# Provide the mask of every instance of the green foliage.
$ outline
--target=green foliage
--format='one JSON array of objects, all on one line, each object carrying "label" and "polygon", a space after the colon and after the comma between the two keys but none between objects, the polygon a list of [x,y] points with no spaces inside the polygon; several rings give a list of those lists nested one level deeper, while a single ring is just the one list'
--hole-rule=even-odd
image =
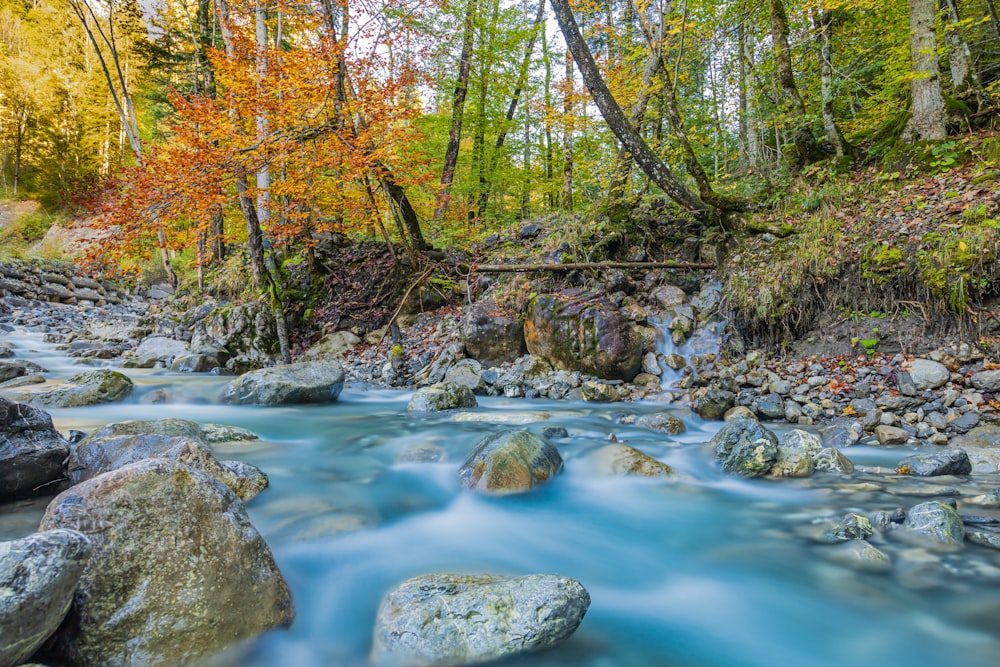
[{"label": "green foliage", "polygon": [[964,313],[968,307],[969,301],[990,288],[996,280],[996,270],[987,270],[988,265],[992,266],[1000,248],[997,241],[997,228],[995,223],[964,224],[956,229],[946,229],[926,234],[921,240],[921,247],[916,256],[916,263],[921,281],[927,286],[934,295],[944,300],[954,312]]}]

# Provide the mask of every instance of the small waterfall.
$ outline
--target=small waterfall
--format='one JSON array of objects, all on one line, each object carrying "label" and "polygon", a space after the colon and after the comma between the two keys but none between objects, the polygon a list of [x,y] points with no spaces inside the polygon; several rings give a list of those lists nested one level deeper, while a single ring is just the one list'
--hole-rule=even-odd
[{"label": "small waterfall", "polygon": [[[683,304],[667,309],[656,317],[650,318],[650,324],[659,331],[657,351],[661,371],[661,390],[673,392],[680,390],[678,385],[688,372],[696,377],[705,355],[719,355],[723,331],[727,322],[719,315],[718,308],[722,287],[716,280],[704,285],[700,293],[693,298],[689,304]],[[681,344],[676,344],[673,334],[679,318],[691,321],[678,325],[677,329],[691,331]]]}]

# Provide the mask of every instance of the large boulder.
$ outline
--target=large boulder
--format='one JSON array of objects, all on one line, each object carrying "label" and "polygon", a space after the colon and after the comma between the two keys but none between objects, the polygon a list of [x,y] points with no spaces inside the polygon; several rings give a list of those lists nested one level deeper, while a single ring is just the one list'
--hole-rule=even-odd
[{"label": "large boulder", "polygon": [[337,361],[328,360],[321,362],[295,363],[265,368],[248,372],[226,386],[221,397],[223,402],[239,405],[267,405],[328,403],[336,400],[343,387],[345,376],[343,368]]},{"label": "large boulder", "polygon": [[130,396],[133,390],[133,383],[127,376],[117,371],[103,369],[81,373],[70,377],[67,381],[54,385],[43,385],[39,387],[7,391],[7,396],[13,400],[29,403],[42,407],[55,408],[65,408],[89,406],[121,401]]},{"label": "large boulder", "polygon": [[525,430],[506,430],[486,437],[479,441],[468,459],[459,470],[460,485],[464,488],[502,494],[522,492],[547,481],[561,470],[563,461],[556,447],[540,436]]},{"label": "large boulder", "polygon": [[32,362],[24,360],[5,360],[0,362],[0,383],[28,375],[47,372],[44,368]]},{"label": "large boulder", "polygon": [[70,612],[47,650],[53,662],[83,665],[173,665],[197,662],[235,642],[291,623],[294,613],[290,592],[264,540],[250,522],[242,502],[228,488],[211,477],[178,462],[161,459],[146,459],[104,474],[66,490],[51,502],[41,522],[42,531],[69,527],[89,535],[94,553],[82,575]]},{"label": "large boulder", "polygon": [[462,332],[465,355],[480,362],[487,367],[497,366],[515,360],[524,354],[526,350],[523,325],[519,319],[512,316],[491,301],[475,303],[468,311],[463,323]]},{"label": "large boulder", "polygon": [[157,420],[130,420],[108,424],[100,429],[89,434],[80,444],[81,445],[93,440],[105,440],[111,438],[123,436],[151,434],[189,438],[201,441],[203,434],[203,429],[201,425],[193,421],[176,418],[165,418]]},{"label": "large boulder", "polygon": [[72,483],[76,484],[143,459],[158,458],[175,460],[209,475],[226,485],[244,501],[248,501],[267,487],[268,480],[265,474],[253,465],[243,463],[235,466],[219,461],[208,447],[197,440],[186,437],[151,434],[116,436],[102,439],[90,437],[79,443],[74,449],[66,463],[67,473]]},{"label": "large boulder", "polygon": [[69,454],[69,445],[55,429],[49,415],[43,411],[28,405],[15,403],[0,396],[0,500],[34,495],[45,490],[46,485],[63,477],[63,462]]},{"label": "large boulder", "polygon": [[189,345],[183,341],[159,335],[150,335],[143,339],[135,351],[135,357],[139,359],[151,359],[169,364],[175,357],[187,354],[189,350]]},{"label": "large boulder", "polygon": [[247,303],[231,306],[224,306],[214,311],[205,326],[205,334],[230,353],[234,358],[228,365],[259,367],[269,364],[280,349],[278,342],[274,317],[266,305],[259,303]]},{"label": "large boulder", "polygon": [[767,474],[773,477],[808,477],[814,472],[816,465],[816,457],[823,449],[819,436],[799,429],[794,429],[783,434],[779,440],[776,459]]},{"label": "large boulder", "polygon": [[461,408],[477,407],[478,403],[471,389],[466,386],[451,382],[440,382],[426,387],[421,388],[415,392],[408,404],[407,410],[417,412],[430,412]]},{"label": "large boulder", "polygon": [[22,664],[57,629],[70,607],[78,582],[91,553],[91,543],[86,536],[76,531],[59,529],[37,533],[22,539],[0,543],[0,666],[7,667]]},{"label": "large boulder", "polygon": [[748,477],[755,477],[765,475],[770,471],[778,457],[778,439],[774,434],[765,428],[755,418],[739,417],[728,422],[710,441],[716,456],[725,471]]},{"label": "large boulder", "polygon": [[590,604],[590,595],[576,579],[555,575],[530,575],[517,577],[489,575],[437,574],[410,579],[386,595],[378,610],[374,632],[373,659],[377,665],[432,665],[440,667],[488,662],[519,653],[547,648],[568,638],[580,624]]},{"label": "large boulder", "polygon": [[629,322],[605,297],[580,290],[569,290],[555,294],[538,295],[530,303],[524,325],[524,335],[529,353],[547,360],[557,369],[578,371],[606,379],[632,380],[640,371],[642,358],[642,341]]}]

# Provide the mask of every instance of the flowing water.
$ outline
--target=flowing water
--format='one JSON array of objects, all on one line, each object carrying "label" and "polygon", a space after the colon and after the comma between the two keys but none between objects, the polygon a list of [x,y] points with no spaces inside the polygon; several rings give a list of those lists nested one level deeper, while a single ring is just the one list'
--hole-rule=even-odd
[{"label": "flowing water", "polygon": [[[262,440],[224,447],[218,457],[243,459],[264,469],[272,486],[248,504],[250,516],[269,544],[293,591],[298,614],[291,629],[272,632],[211,661],[214,666],[365,666],[375,613],[382,595],[407,577],[436,572],[497,573],[558,573],[578,578],[592,594],[592,606],[576,634],[557,648],[504,661],[502,665],[610,667],[940,666],[977,667],[1000,663],[1000,552],[968,544],[964,553],[940,555],[884,538],[875,544],[896,556],[892,573],[865,573],[827,560],[829,546],[804,538],[802,529],[851,509],[869,511],[911,505],[922,500],[836,486],[858,480],[796,481],[740,480],[721,474],[704,444],[718,427],[671,407],[689,426],[684,435],[672,438],[618,422],[621,414],[664,410],[658,405],[604,405],[483,398],[480,407],[458,413],[410,414],[405,410],[410,394],[348,385],[335,405],[264,408],[223,406],[213,401],[226,378],[129,369],[137,387],[136,396],[123,404],[51,411],[57,428],[90,430],[112,421],[174,417],[242,426],[259,433]],[[565,426],[570,437],[554,439],[566,462],[563,474],[536,491],[518,497],[488,497],[459,491],[456,471],[480,437],[519,422],[535,431],[546,425]],[[602,478],[588,465],[587,452],[606,443],[610,433],[686,474],[684,482]],[[34,332],[10,334],[19,358],[32,359],[63,376],[80,370]],[[0,509],[0,538],[16,537],[34,531],[47,500],[11,504]],[[445,454],[439,462],[397,462],[403,452],[432,445]],[[184,402],[143,405],[142,395],[160,388],[174,392]],[[878,463],[885,451],[849,451],[867,463]]]}]

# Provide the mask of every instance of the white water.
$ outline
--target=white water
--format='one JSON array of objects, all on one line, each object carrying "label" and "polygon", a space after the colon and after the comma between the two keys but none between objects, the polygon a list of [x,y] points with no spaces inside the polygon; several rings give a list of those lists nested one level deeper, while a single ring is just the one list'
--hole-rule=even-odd
[{"label": "white water", "polygon": [[[590,591],[593,603],[577,634],[557,648],[500,663],[538,667],[781,667],[982,667],[997,665],[1000,650],[1000,552],[973,546],[920,573],[901,555],[914,548],[885,540],[877,545],[894,556],[897,565],[891,574],[866,574],[829,562],[823,555],[828,548],[796,536],[795,530],[821,517],[836,517],[848,509],[871,511],[915,504],[921,500],[870,492],[833,491],[804,481],[740,480],[721,474],[704,444],[718,427],[677,409],[690,430],[675,438],[616,423],[620,413],[661,411],[654,405],[602,405],[484,398],[476,412],[490,417],[486,422],[460,422],[448,413],[421,415],[405,412],[410,394],[348,386],[333,405],[272,408],[230,407],[213,402],[226,378],[130,370],[138,395],[122,404],[52,411],[57,428],[90,430],[111,421],[173,417],[243,426],[259,433],[263,441],[227,448],[219,458],[243,458],[268,472],[272,486],[248,504],[251,517],[268,542],[296,597],[297,617],[292,629],[272,632],[211,661],[214,666],[360,667],[366,664],[375,612],[382,594],[408,577],[435,572],[560,573],[578,578]],[[536,414],[539,421],[526,427],[536,430],[545,424],[566,426],[571,437],[555,441],[566,461],[564,473],[535,493],[494,499],[459,491],[456,471],[479,438],[500,428],[512,412]],[[585,455],[613,434],[692,478],[687,484],[639,479],[606,480],[591,473]],[[33,359],[62,376],[81,370],[33,333],[11,335],[19,357]],[[32,532],[45,506],[45,500],[4,506],[0,512],[0,533],[7,538]],[[447,455],[442,463],[395,463],[399,454],[414,445],[440,446]],[[162,388],[188,398],[181,404],[143,405],[142,394]],[[886,452],[858,451],[863,458],[889,457]]]}]

